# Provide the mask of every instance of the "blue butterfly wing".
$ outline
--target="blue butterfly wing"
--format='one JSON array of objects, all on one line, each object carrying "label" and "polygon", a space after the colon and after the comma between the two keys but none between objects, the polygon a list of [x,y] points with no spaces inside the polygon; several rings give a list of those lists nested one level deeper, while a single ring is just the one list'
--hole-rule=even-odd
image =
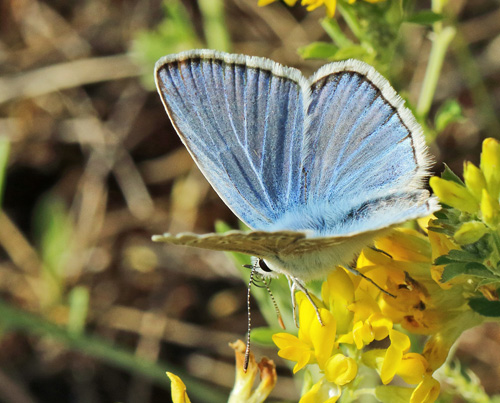
[{"label": "blue butterfly wing", "polygon": [[199,50],[165,57],[158,62],[156,68],[156,79],[159,92],[171,121],[199,167],[218,194],[241,220],[253,228],[264,228],[277,219],[289,205],[293,205],[300,199],[302,186],[301,160],[303,139],[304,103],[301,81],[306,81],[298,70],[285,67],[266,59],[205,50]]},{"label": "blue butterfly wing", "polygon": [[420,126],[387,81],[370,66],[358,61],[351,61],[329,64],[320,69],[311,79],[304,141],[303,166],[307,174],[307,202],[311,210],[319,207],[326,223],[322,228],[316,228],[319,232],[336,234],[355,233],[386,226],[429,214],[438,207],[434,200],[428,201],[429,193],[419,188],[428,172],[430,162]]}]

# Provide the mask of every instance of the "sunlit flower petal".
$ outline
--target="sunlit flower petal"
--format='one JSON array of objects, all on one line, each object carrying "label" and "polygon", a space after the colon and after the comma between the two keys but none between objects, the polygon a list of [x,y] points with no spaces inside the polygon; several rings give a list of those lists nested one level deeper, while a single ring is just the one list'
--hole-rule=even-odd
[{"label": "sunlit flower petal", "polygon": [[492,198],[498,199],[500,190],[500,144],[497,139],[487,138],[483,142],[480,167],[486,180],[488,191]]},{"label": "sunlit flower petal", "polygon": [[403,356],[399,366],[397,370],[397,375],[401,377],[406,383],[413,385],[418,384],[422,381],[427,369],[428,363],[422,355],[415,353],[408,353]]},{"label": "sunlit flower petal", "polygon": [[325,373],[326,379],[330,382],[334,383],[341,386],[346,384],[350,382],[355,378],[357,374],[358,368],[356,361],[352,358],[346,356],[342,354],[336,354],[330,357],[325,366]]},{"label": "sunlit flower petal", "polygon": [[353,313],[346,308],[354,301],[354,286],[351,279],[344,269],[338,267],[329,274],[326,282],[323,283],[322,288],[322,299],[326,307],[336,320],[337,326],[337,331],[341,334],[346,333],[352,324]]},{"label": "sunlit flower petal", "polygon": [[439,395],[440,390],[440,386],[439,382],[430,376],[426,376],[422,382],[416,387],[410,399],[410,403],[431,403],[435,402]]},{"label": "sunlit flower petal", "polygon": [[470,221],[462,224],[460,227],[455,233],[453,237],[456,242],[460,245],[464,245],[471,244],[477,241],[488,232],[488,228],[480,221]]},{"label": "sunlit flower petal", "polygon": [[293,335],[286,333],[277,333],[272,336],[273,341],[279,348],[278,355],[283,358],[288,360],[297,362],[293,370],[295,373],[304,367],[309,363],[313,362],[313,352],[311,346]]},{"label": "sunlit flower petal", "polygon": [[[274,362],[264,357],[258,364],[254,356],[250,351],[248,366],[245,371],[245,361],[246,345],[239,339],[236,343],[229,343],[235,352],[236,368],[236,377],[234,386],[229,397],[228,403],[238,403],[242,402],[263,403],[272,391],[277,381],[277,376]],[[254,390],[254,382],[258,374],[260,377],[260,382]]]},{"label": "sunlit flower petal", "polygon": [[490,196],[489,192],[484,188],[480,205],[483,220],[489,227],[494,228],[498,226],[500,219],[500,206],[498,200],[497,200]]},{"label": "sunlit flower petal", "polygon": [[341,394],[341,390],[339,386],[332,384],[328,383],[324,377],[321,380],[312,386],[310,390],[305,393],[300,399],[299,403],[335,403],[339,398]]},{"label": "sunlit flower petal", "polygon": [[480,202],[481,200],[483,189],[487,188],[486,187],[486,180],[483,173],[480,169],[467,160],[464,164],[464,170],[463,175],[466,186],[472,194],[476,200],[476,201]]},{"label": "sunlit flower petal", "polygon": [[173,403],[190,403],[190,400],[187,394],[185,385],[179,377],[171,372],[167,372],[167,376],[170,378],[171,384],[171,395]]},{"label": "sunlit flower petal", "polygon": [[462,211],[473,214],[479,210],[479,205],[470,191],[465,187],[455,182],[446,180],[438,177],[431,177],[429,183],[433,191],[437,195],[441,202]]},{"label": "sunlit flower petal", "polygon": [[389,336],[391,340],[391,346],[387,349],[382,366],[380,375],[381,379],[384,384],[388,384],[392,380],[396,374],[401,362],[403,357],[403,353],[408,350],[411,344],[408,336],[400,332],[393,329],[390,333]]},{"label": "sunlit flower petal", "polygon": [[336,329],[336,322],[332,314],[324,308],[320,308],[320,313],[323,325],[319,321],[313,306],[306,298],[300,302],[299,309],[300,325],[298,337],[285,333],[280,333],[273,335],[273,342],[280,348],[278,355],[282,358],[297,362],[294,368],[294,374],[308,364],[316,361],[322,369],[325,363],[331,355],[335,345]]}]

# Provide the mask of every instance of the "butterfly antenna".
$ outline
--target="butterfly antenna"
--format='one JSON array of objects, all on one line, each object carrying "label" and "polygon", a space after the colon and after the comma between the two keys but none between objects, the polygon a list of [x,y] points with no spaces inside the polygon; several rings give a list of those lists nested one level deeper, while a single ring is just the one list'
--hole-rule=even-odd
[{"label": "butterfly antenna", "polygon": [[251,322],[251,286],[254,282],[254,276],[256,272],[256,268],[254,265],[250,273],[250,277],[247,290],[247,340],[245,353],[243,370],[246,374],[248,368],[250,351],[250,344]]},{"label": "butterfly antenna", "polygon": [[364,274],[353,268],[348,265],[344,266],[348,271],[355,275],[357,275],[361,277],[369,282],[379,289],[382,292],[391,297],[395,298],[397,297],[393,294],[389,293],[388,291],[384,289],[380,286],[374,281],[370,278],[364,275]]},{"label": "butterfly antenna", "polygon": [[269,294],[275,309],[277,316],[278,322],[280,326],[284,331],[286,328],[284,323],[278,306],[269,286],[269,285],[265,278],[262,278],[262,281],[266,288]]}]

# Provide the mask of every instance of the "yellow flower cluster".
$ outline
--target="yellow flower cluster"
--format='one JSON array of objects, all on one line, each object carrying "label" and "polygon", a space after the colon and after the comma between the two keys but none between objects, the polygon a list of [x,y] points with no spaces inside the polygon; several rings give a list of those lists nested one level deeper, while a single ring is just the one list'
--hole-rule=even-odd
[{"label": "yellow flower cluster", "polygon": [[[358,270],[369,276],[378,284],[383,284],[385,289],[396,298],[381,293],[377,301],[383,316],[400,325],[410,333],[431,336],[426,343],[423,353],[427,363],[427,371],[431,373],[440,367],[444,362],[452,345],[463,331],[482,322],[483,318],[472,310],[468,304],[468,298],[475,292],[475,286],[465,279],[442,283],[443,266],[434,265],[433,262],[439,257],[460,248],[444,234],[432,231],[431,226],[427,236],[415,230],[402,228],[395,230],[387,236],[377,240],[375,244],[376,248],[386,251],[388,255],[366,248],[358,259]],[[370,283],[367,287],[375,288]]]},{"label": "yellow flower cluster", "polygon": [[500,206],[499,202],[500,186],[500,144],[496,139],[488,138],[484,142],[481,156],[480,169],[468,161],[464,163],[464,183],[458,180],[449,180],[445,178],[431,177],[430,184],[434,192],[443,203],[456,209],[463,213],[463,217],[459,217],[462,224],[454,234],[454,239],[458,244],[463,245],[474,243],[486,234],[495,232],[500,223]]},{"label": "yellow flower cluster", "polygon": [[[302,298],[299,308],[301,326],[297,336],[285,333],[276,334],[273,338],[281,357],[296,362],[294,373],[309,365],[317,365],[321,376],[302,397],[301,403],[316,402],[336,402],[341,395],[348,394],[348,401],[357,400],[356,390],[366,391],[362,384],[367,370],[376,370],[383,386],[375,388],[375,395],[384,402],[389,389],[409,402],[434,402],[439,393],[439,383],[431,376],[445,361],[453,344],[464,331],[485,321],[499,319],[497,286],[500,282],[500,166],[500,143],[492,138],[484,140],[480,168],[467,161],[464,165],[464,183],[448,169],[441,178],[433,177],[430,181],[431,186],[445,207],[430,223],[428,232],[405,228],[396,229],[386,236],[375,241],[375,249],[365,249],[358,258],[357,269],[389,293],[383,293],[371,283],[338,268],[322,286],[322,301],[317,302],[325,326],[321,328],[309,301]],[[408,333],[429,336],[421,354],[409,353],[410,340],[406,334],[393,327],[400,326]],[[388,385],[397,376],[413,388]],[[383,348],[377,348],[381,342],[390,343]]]},{"label": "yellow flower cluster", "polygon": [[[302,0],[301,3],[302,5],[307,7],[307,11],[313,11],[321,6],[325,6],[328,17],[333,18],[337,4],[337,0]],[[265,6],[272,3],[277,0],[258,0],[258,6]],[[290,7],[295,5],[299,0],[282,0]],[[370,3],[377,3],[386,0],[363,0]],[[352,4],[356,2],[356,0],[348,0],[348,4]]]},{"label": "yellow flower cluster", "polygon": [[[397,375],[410,386],[401,389],[400,393],[407,394],[409,402],[434,402],[439,392],[439,383],[432,378],[428,362],[422,355],[408,352],[410,348],[410,340],[408,336],[394,328],[394,323],[388,315],[384,314],[380,306],[380,291],[369,283],[348,273],[343,268],[338,268],[329,275],[322,288],[322,301],[317,301],[324,327],[319,322],[311,303],[306,298],[300,297],[299,308],[300,326],[298,336],[287,333],[278,333],[273,336],[273,340],[280,349],[278,355],[286,359],[296,362],[294,373],[308,365],[317,364],[322,375],[301,398],[300,403],[319,402],[335,403],[344,392],[355,396],[370,390],[362,386],[363,380],[370,377],[359,375],[375,371],[384,385],[389,384]],[[376,349],[373,344],[386,339],[390,340],[390,346]],[[371,349],[365,349],[369,344]],[[372,388],[370,394],[375,392]]]}]

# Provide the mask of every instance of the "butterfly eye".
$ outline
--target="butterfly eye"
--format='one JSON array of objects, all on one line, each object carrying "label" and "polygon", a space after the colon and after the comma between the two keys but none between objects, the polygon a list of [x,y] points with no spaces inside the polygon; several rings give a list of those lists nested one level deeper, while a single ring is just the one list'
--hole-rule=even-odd
[{"label": "butterfly eye", "polygon": [[259,259],[258,262],[260,268],[265,272],[272,272],[272,271],[269,267],[265,262],[263,259]]}]

